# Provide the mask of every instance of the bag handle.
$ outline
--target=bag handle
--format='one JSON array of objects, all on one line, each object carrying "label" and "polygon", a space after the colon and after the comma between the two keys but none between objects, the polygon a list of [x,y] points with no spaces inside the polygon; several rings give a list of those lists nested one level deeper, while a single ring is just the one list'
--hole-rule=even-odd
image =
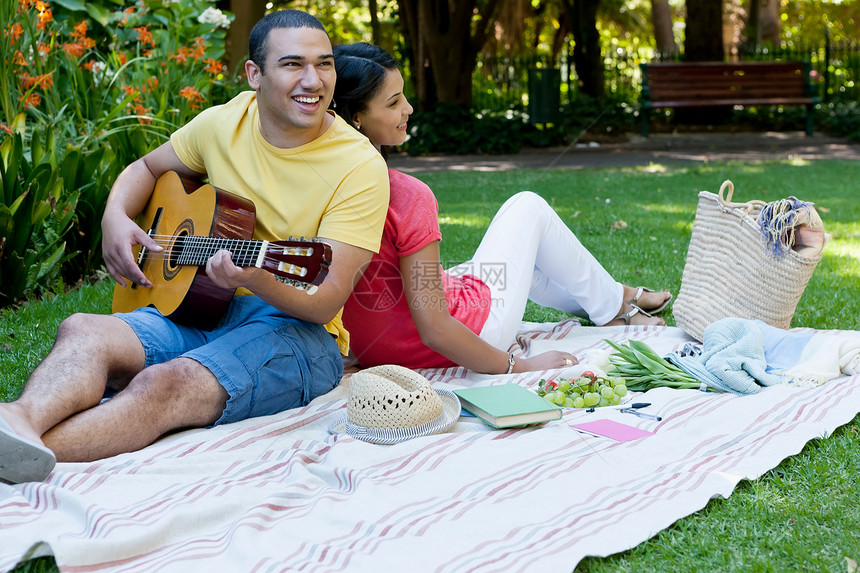
[{"label": "bag handle", "polygon": [[[759,200],[753,200],[743,203],[737,203],[731,201],[733,195],[734,187],[731,180],[725,180],[721,186],[718,195],[719,201],[723,207],[741,209],[745,211],[747,216],[750,216],[753,210],[762,208],[768,204],[766,202]],[[724,196],[724,192],[728,189],[725,199]]]}]

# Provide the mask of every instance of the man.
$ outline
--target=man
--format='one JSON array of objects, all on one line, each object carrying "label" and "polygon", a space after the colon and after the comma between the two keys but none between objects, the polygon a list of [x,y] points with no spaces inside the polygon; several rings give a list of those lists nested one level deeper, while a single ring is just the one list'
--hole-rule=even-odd
[{"label": "man", "polygon": [[[18,401],[0,405],[0,479],[15,483],[45,479],[57,461],[90,461],[142,448],[172,430],[231,422],[297,407],[336,386],[342,374],[342,356],[349,348],[339,314],[359,275],[378,248],[387,207],[388,181],[385,163],[366,138],[328,111],[336,78],[331,43],[320,21],[300,11],[286,10],[264,17],[252,30],[246,73],[251,89],[226,104],[210,108],[172,135],[171,140],[127,167],[114,184],[103,216],[103,251],[108,272],[124,287],[129,279],[142,287],[152,287],[132,257],[132,247],[139,244],[155,252],[162,250],[132,219],[145,207],[158,177],[169,170],[190,178],[207,179],[214,186],[254,200],[257,215],[254,239],[275,240],[293,236],[318,236],[332,247],[332,261],[326,278],[313,295],[279,282],[267,270],[235,267],[228,251],[219,251],[206,262],[206,275],[219,286],[238,290],[219,326],[208,332],[169,321],[151,307],[116,316],[76,314],[61,323],[54,348],[33,373]],[[106,387],[120,391],[109,400],[101,403]]]}]

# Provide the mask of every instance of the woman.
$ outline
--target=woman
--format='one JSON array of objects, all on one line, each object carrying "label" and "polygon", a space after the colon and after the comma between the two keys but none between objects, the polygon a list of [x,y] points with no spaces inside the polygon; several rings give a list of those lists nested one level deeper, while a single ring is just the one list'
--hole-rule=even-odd
[{"label": "woman", "polygon": [[[440,234],[437,200],[428,186],[413,177],[390,169],[391,199],[380,249],[344,307],[344,323],[350,334],[353,353],[362,366],[394,363],[413,368],[460,365],[481,373],[506,373],[559,368],[577,363],[571,353],[552,351],[529,358],[516,359],[505,350],[513,343],[528,300],[572,314],[585,315],[597,325],[664,325],[662,318],[650,316],[666,308],[672,294],[621,285],[606,272],[544,200],[532,192],[522,192],[509,199],[496,214],[472,260],[444,272],[441,267],[439,250]],[[384,147],[403,143],[407,135],[407,121],[413,110],[403,93],[404,82],[395,60],[380,48],[364,43],[335,47],[336,72],[335,110],[383,152]]]}]

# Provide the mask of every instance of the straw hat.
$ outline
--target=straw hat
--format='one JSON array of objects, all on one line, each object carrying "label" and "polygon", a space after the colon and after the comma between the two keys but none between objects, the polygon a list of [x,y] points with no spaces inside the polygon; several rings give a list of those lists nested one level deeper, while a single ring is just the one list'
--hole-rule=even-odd
[{"label": "straw hat", "polygon": [[346,416],[332,424],[329,429],[332,433],[345,432],[356,439],[379,444],[395,444],[417,437],[429,435],[446,430],[455,423],[460,414],[460,404],[455,394],[448,390],[434,390],[426,378],[407,368],[395,365],[382,365],[359,371],[351,376]]}]

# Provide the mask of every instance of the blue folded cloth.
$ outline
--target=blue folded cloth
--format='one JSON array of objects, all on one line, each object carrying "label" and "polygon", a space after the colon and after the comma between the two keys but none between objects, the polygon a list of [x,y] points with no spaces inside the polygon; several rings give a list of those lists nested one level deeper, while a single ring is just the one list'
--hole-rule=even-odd
[{"label": "blue folded cloth", "polygon": [[725,318],[711,324],[704,330],[701,355],[696,355],[687,348],[663,357],[668,361],[682,369],[703,383],[703,391],[708,388],[740,394],[752,394],[759,391],[760,387],[783,383],[801,386],[816,386],[843,375],[860,373],[860,337],[852,333],[837,333],[779,329],[761,321],[736,318]]},{"label": "blue folded cloth", "polygon": [[768,386],[782,383],[786,380],[781,375],[768,372],[762,333],[755,321],[737,318],[725,318],[711,324],[704,330],[702,353],[698,356],[683,356],[673,353],[663,358],[682,369],[701,382],[706,388],[739,394],[753,394],[758,392],[761,386]]}]

